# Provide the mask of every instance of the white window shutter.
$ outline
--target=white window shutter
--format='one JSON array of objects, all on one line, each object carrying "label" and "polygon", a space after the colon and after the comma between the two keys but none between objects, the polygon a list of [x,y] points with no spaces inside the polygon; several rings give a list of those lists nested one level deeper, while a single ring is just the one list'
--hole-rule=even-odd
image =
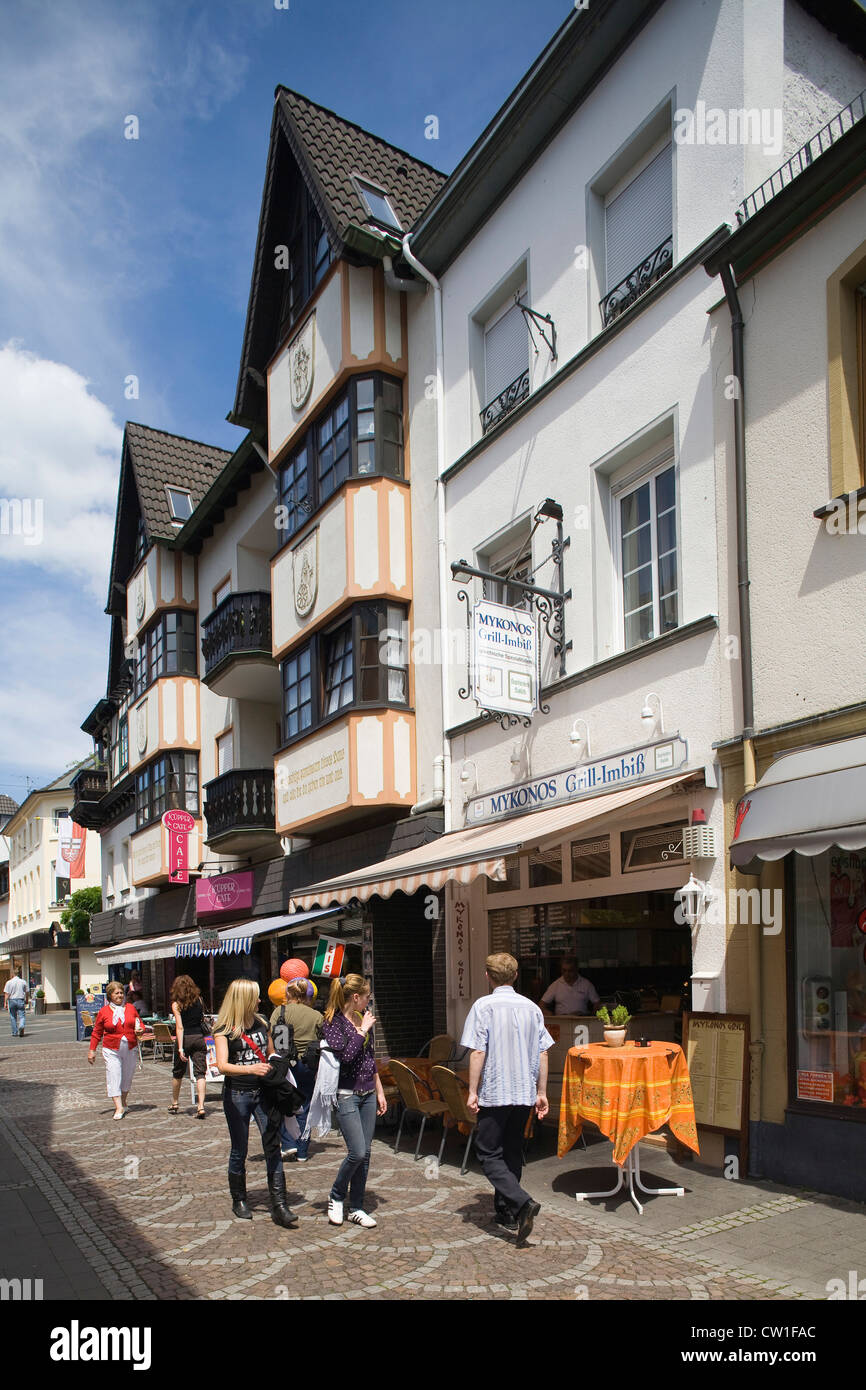
[{"label": "white window shutter", "polygon": [[518,305],[514,304],[485,331],[485,405],[489,404],[528,368],[528,332],[523,314]]},{"label": "white window shutter", "polygon": [[606,207],[606,289],[608,293],[636,268],[654,250],[672,235],[672,147],[669,143]]}]

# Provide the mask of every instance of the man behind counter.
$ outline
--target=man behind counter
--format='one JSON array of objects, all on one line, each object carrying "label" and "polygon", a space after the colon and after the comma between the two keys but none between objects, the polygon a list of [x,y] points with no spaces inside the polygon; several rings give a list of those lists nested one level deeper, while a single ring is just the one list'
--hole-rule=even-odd
[{"label": "man behind counter", "polygon": [[578,1015],[585,1014],[599,1004],[599,997],[592,983],[580,975],[575,957],[565,957],[560,962],[561,976],[547,989],[540,1002],[542,1007],[547,1013]]}]

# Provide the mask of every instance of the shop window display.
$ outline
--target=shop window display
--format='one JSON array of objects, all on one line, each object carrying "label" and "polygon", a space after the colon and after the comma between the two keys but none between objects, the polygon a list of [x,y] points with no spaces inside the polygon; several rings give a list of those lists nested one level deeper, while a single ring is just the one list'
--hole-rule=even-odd
[{"label": "shop window display", "polygon": [[796,1019],[795,1064],[791,1100],[816,1102],[866,1113],[866,851],[845,851],[836,847],[813,858],[793,855],[795,894],[794,1006]]}]

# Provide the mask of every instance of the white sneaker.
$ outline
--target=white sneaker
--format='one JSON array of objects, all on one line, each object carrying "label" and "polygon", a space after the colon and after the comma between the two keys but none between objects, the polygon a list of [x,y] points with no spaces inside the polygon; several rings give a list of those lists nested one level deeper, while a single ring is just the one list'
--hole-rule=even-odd
[{"label": "white sneaker", "polygon": [[343,1202],[337,1201],[333,1199],[329,1199],[328,1208],[328,1219],[330,1223],[338,1226],[342,1225],[344,1220],[343,1207]]},{"label": "white sneaker", "polygon": [[362,1210],[358,1209],[348,1211],[348,1220],[365,1228],[372,1228],[377,1226],[376,1220]]}]

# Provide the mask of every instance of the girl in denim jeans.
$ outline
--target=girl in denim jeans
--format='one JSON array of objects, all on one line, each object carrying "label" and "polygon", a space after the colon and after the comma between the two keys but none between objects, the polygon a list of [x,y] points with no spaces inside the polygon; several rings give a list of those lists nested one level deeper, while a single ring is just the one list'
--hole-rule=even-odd
[{"label": "girl in denim jeans", "polygon": [[347,1145],[348,1153],[338,1172],[330,1193],[327,1218],[334,1226],[343,1224],[345,1199],[349,1198],[348,1220],[366,1228],[375,1227],[377,1223],[364,1209],[366,1183],[376,1116],[385,1114],[387,1103],[376,1068],[372,1030],[376,1020],[369,1008],[370,986],[364,977],[351,973],[344,980],[333,980],[325,1013],[323,1038],[340,1063],[337,1097],[337,1107],[341,1132]]}]

